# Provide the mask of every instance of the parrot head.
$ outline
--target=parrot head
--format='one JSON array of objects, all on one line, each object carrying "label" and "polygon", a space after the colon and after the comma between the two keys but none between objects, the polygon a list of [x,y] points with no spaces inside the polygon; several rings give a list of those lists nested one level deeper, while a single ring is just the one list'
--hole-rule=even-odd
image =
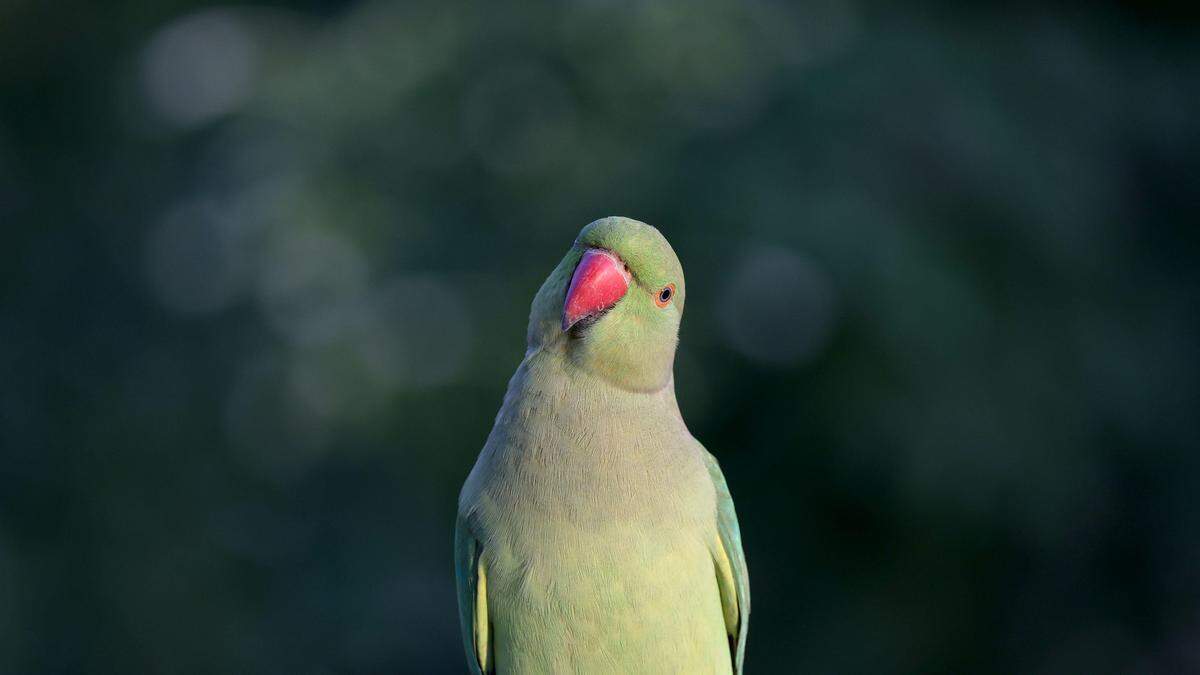
[{"label": "parrot head", "polygon": [[566,255],[544,283],[533,303],[528,337],[530,348],[559,349],[572,364],[622,388],[635,391],[655,391],[670,383],[678,330],[686,294],[681,265],[669,243],[656,228],[638,221],[621,217],[607,217],[585,226]]}]

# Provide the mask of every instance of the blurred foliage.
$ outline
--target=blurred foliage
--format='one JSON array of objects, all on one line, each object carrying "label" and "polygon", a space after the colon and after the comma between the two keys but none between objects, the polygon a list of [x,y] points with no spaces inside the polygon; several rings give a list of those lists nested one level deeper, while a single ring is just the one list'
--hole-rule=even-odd
[{"label": "blurred foliage", "polygon": [[496,3],[276,2],[214,7],[188,0],[51,3],[0,3],[0,411],[0,672],[462,673],[450,555],[455,500],[521,354],[529,299],[582,225],[602,215],[624,214],[657,224],[675,244],[689,276],[689,303],[677,366],[680,399],[692,432],[721,458],[740,511],[756,602],[748,655],[751,672],[1177,672],[1200,669],[1200,565],[1196,183],[1200,170],[1200,41],[1195,20],[1166,6],[945,6],[905,14],[873,1]]}]

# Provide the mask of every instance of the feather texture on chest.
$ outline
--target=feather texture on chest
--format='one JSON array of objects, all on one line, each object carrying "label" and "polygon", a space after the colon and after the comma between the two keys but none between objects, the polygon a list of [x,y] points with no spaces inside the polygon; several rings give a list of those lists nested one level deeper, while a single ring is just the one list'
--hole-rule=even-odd
[{"label": "feather texture on chest", "polygon": [[514,377],[494,429],[481,455],[481,481],[473,474],[462,497],[476,497],[474,518],[531,521],[555,527],[567,524],[597,530],[634,524],[686,528],[711,521],[696,515],[713,513],[715,496],[698,446],[685,429],[670,387],[652,394],[620,391],[587,376],[570,377],[565,370],[572,367],[539,351],[531,352]]}]

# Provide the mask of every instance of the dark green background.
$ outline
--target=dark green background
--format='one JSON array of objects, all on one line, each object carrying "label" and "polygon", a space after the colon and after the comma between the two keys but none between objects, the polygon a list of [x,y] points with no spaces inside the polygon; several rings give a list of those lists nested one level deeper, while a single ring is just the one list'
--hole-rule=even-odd
[{"label": "dark green background", "polygon": [[0,14],[0,673],[462,673],[450,558],[455,500],[522,352],[528,301],[584,223],[622,213],[658,225],[678,250],[690,283],[677,367],[680,402],[693,433],[720,458],[739,508],[755,598],[747,668],[754,673],[1171,673],[1200,669],[1200,463],[1197,209],[1200,162],[1200,36],[1192,16],[1138,5],[938,5],[906,13],[875,2],[434,3],[280,2],[214,8],[188,1],[83,3],[7,0]]}]

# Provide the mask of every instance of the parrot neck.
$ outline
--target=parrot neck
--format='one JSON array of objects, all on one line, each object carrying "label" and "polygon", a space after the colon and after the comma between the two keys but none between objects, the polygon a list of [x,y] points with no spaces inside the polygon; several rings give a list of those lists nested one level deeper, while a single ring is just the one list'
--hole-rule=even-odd
[{"label": "parrot neck", "polygon": [[545,398],[556,402],[556,409],[572,424],[584,430],[597,424],[606,424],[626,419],[640,419],[664,422],[674,427],[683,423],[676,399],[673,375],[668,374],[664,383],[654,389],[634,390],[620,386],[604,376],[576,363],[562,345],[551,344],[531,348],[510,383],[506,399],[520,400],[526,396],[532,399]]},{"label": "parrot neck", "polygon": [[555,350],[530,349],[513,376],[483,452],[463,491],[467,502],[486,491],[485,503],[504,504],[504,509],[535,515],[538,521],[568,520],[581,527],[586,523],[638,522],[654,519],[678,523],[705,510],[685,508],[682,512],[671,488],[680,478],[680,473],[703,466],[696,459],[697,446],[679,412],[672,381],[654,392],[636,392],[617,387],[600,377],[579,370]]},{"label": "parrot neck", "polygon": [[674,341],[653,347],[644,345],[630,347],[644,341],[636,340],[623,340],[611,335],[598,336],[590,335],[581,339],[560,332],[548,342],[529,346],[527,354],[539,358],[551,359],[562,364],[568,376],[616,390],[638,395],[634,400],[644,400],[646,396],[664,394],[674,401],[674,380],[673,375]]}]

